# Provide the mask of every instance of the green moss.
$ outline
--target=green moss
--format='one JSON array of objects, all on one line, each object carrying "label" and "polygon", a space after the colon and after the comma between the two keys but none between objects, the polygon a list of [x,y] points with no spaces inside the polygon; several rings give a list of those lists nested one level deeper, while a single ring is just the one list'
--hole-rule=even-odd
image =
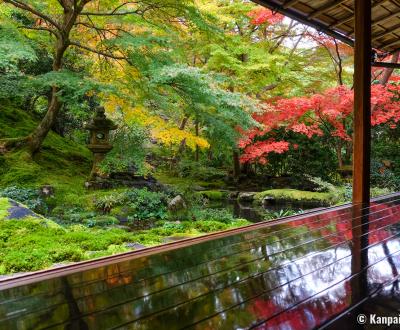
[{"label": "green moss", "polygon": [[206,190],[208,191],[204,191],[196,192],[196,195],[199,195],[204,197],[210,200],[223,200],[227,198],[228,196],[228,192],[224,191],[216,190]]},{"label": "green moss", "polygon": [[10,202],[9,202],[8,198],[1,198],[0,196],[0,221],[4,220],[9,214],[8,210],[11,206]]},{"label": "green moss", "polygon": [[[91,153],[86,147],[64,138],[51,131],[45,139],[41,152],[40,152],[32,158],[26,149],[18,149],[14,151],[6,153],[0,156],[1,173],[0,180],[0,187],[15,186],[26,186],[37,187],[46,184],[50,184],[56,188],[58,202],[62,202],[65,200],[76,200],[76,196],[82,196],[85,190],[84,183],[91,169]],[[31,133],[38,123],[26,112],[9,105],[2,105],[0,108],[0,138],[10,138],[26,136]]]},{"label": "green moss", "polygon": [[154,175],[157,180],[162,183],[167,185],[178,186],[195,187],[195,186],[212,189],[216,189],[223,188],[225,185],[223,181],[219,180],[214,180],[211,182],[203,181],[187,177],[184,178],[171,175],[170,173],[157,171]]},{"label": "green moss", "polygon": [[[11,220],[0,222],[0,274],[31,271],[48,268],[55,263],[64,263],[80,261],[123,252],[131,250],[125,244],[135,242],[148,246],[158,245],[165,242],[165,238],[169,236],[180,237],[193,237],[214,231],[238,227],[249,224],[246,220],[236,219],[229,223],[223,223],[211,220],[205,221],[184,221],[178,224],[174,222],[160,222],[160,227],[136,232],[128,232],[115,228],[111,229],[89,228],[82,225],[76,225],[64,228],[45,218],[38,219],[29,217],[21,220]],[[1,204],[5,202],[0,199]]]},{"label": "green moss", "polygon": [[0,139],[7,138],[14,138],[26,136],[31,133],[34,128],[36,123],[28,113],[17,108],[16,108],[10,104],[5,104],[3,101],[0,107]]},{"label": "green moss", "polygon": [[292,189],[272,189],[274,190],[269,190],[258,193],[255,196],[255,201],[259,203],[266,197],[272,197],[278,201],[287,202],[316,202],[329,205],[336,202],[336,198],[332,193],[328,193],[304,191]]}]

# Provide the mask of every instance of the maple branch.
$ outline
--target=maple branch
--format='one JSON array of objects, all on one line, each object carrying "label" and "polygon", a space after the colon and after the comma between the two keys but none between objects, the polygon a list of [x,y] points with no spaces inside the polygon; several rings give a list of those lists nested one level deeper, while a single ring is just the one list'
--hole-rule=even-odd
[{"label": "maple branch", "polygon": [[343,85],[343,80],[342,76],[343,70],[342,59],[340,54],[339,47],[338,43],[336,39],[334,39],[335,49],[337,57],[337,62],[336,62],[338,67],[337,72],[337,74],[339,85]]},{"label": "maple branch", "polygon": [[113,13],[117,12],[119,9],[129,4],[138,4],[138,2],[134,1],[129,1],[127,2],[126,2],[122,4],[121,5],[116,7],[112,12]]},{"label": "maple branch", "polygon": [[[91,16],[122,16],[134,14],[140,15],[144,15],[147,11],[156,9],[160,9],[163,7],[170,7],[168,6],[164,6],[152,4],[147,4],[149,5],[145,8],[141,9],[131,10],[120,12],[118,12],[119,9],[124,6],[128,4],[138,4],[141,2],[127,2],[113,9],[112,11],[108,12],[81,12],[80,15]],[[87,1],[92,1],[90,0],[84,0]]]},{"label": "maple branch", "polygon": [[81,15],[99,16],[121,16],[133,14],[137,14],[141,12],[138,10],[133,10],[135,11],[120,12],[116,13],[110,12],[109,13],[105,12],[100,13],[102,12],[97,13],[93,12],[82,12]]},{"label": "maple branch", "polygon": [[280,39],[270,48],[268,52],[271,54],[274,53],[275,50],[279,48],[279,47],[289,35],[290,33],[299,23],[295,22],[292,20],[291,20],[287,28],[281,35],[276,38]]},{"label": "maple branch", "polygon": [[[114,36],[118,36],[118,34],[114,31],[128,33],[128,34],[130,33],[120,28],[103,28],[96,26],[89,16],[88,15],[88,20],[89,20],[91,24],[90,24],[86,22],[78,22],[74,24],[77,25],[81,25],[89,29],[94,29],[101,39],[103,39],[107,40],[107,38],[105,36],[105,32],[112,34]],[[101,35],[102,37],[99,36]]]},{"label": "maple branch", "polygon": [[44,20],[55,27],[55,28],[61,32],[62,28],[61,27],[54,19],[47,15],[41,12],[35,8],[27,4],[17,0],[2,0],[6,3],[13,5],[13,6],[30,12],[36,16],[43,19]]},{"label": "maple branch", "polygon": [[57,37],[59,36],[57,32],[49,28],[41,27],[35,27],[23,26],[19,26],[18,28],[31,30],[42,31],[46,31],[51,33],[52,34]]},{"label": "maple branch", "polygon": [[307,32],[308,28],[305,28],[303,32],[300,35],[298,39],[295,43],[293,47],[290,52],[289,57],[290,58],[291,58],[297,49],[300,43],[305,36]]},{"label": "maple branch", "polygon": [[67,5],[66,2],[66,0],[57,0],[60,5],[65,9]]},{"label": "maple branch", "polygon": [[72,46],[74,46],[88,51],[105,57],[110,58],[117,60],[124,60],[128,62],[130,64],[129,58],[125,56],[121,56],[113,54],[114,53],[105,52],[86,46],[74,41],[70,41],[69,44]]}]

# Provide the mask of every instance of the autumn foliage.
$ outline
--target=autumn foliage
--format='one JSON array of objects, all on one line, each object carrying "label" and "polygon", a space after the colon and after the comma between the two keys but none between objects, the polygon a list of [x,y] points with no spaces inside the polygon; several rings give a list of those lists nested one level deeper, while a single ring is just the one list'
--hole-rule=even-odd
[{"label": "autumn foliage", "polygon": [[251,19],[250,23],[254,25],[269,24],[273,25],[282,22],[284,18],[284,16],[278,13],[274,13],[274,12],[266,8],[262,7],[257,7],[248,13],[248,15]]},{"label": "autumn foliage", "polygon": [[[343,141],[351,141],[352,127],[353,92],[350,88],[342,85],[338,87],[326,90],[324,93],[308,96],[277,100],[274,104],[270,104],[263,113],[255,115],[254,118],[261,124],[261,128],[257,127],[247,131],[239,142],[239,146],[243,151],[241,162],[266,164],[269,153],[283,153],[297,146],[283,140],[275,140],[274,135],[274,130],[281,128],[312,138],[317,136],[328,136]],[[387,125],[391,128],[395,128],[400,120],[400,103],[398,97],[400,90],[400,85],[372,85],[372,113],[371,122],[373,126],[382,125]]]}]

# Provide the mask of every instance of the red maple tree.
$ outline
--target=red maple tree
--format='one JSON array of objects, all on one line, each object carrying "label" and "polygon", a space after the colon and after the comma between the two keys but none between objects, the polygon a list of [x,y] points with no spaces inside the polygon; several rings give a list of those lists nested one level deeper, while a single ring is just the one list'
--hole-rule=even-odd
[{"label": "red maple tree", "polygon": [[[281,99],[272,104],[262,113],[254,116],[255,120],[261,124],[261,128],[257,127],[245,132],[238,145],[243,151],[241,158],[241,163],[255,163],[266,164],[268,155],[273,152],[281,154],[292,148],[298,147],[284,140],[276,140],[273,136],[274,130],[281,128],[312,138],[316,136],[329,136],[331,145],[335,150],[338,156],[339,166],[342,166],[341,157],[342,150],[345,145],[351,143],[352,129],[353,90],[346,86],[342,85],[328,90],[323,93],[310,96]],[[400,120],[400,103],[399,99],[400,86],[392,83],[387,85],[372,85],[372,113],[371,122],[373,126],[382,125],[387,125],[391,128],[395,128]]]}]

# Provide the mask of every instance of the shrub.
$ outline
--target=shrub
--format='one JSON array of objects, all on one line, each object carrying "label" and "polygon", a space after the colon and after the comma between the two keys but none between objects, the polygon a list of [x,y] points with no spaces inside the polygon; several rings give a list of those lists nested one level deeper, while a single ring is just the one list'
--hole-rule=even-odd
[{"label": "shrub", "polygon": [[141,125],[133,122],[128,125],[121,125],[116,131],[112,133],[112,139],[113,149],[108,153],[106,157],[100,165],[102,171],[106,173],[125,171],[131,170],[133,167],[136,174],[143,175],[148,175],[152,169],[146,162],[146,158],[147,150],[146,145],[149,140],[149,131]]},{"label": "shrub", "polygon": [[185,222],[180,222],[178,221],[174,222],[166,221],[162,223],[161,228],[167,229],[168,230],[172,230],[175,232],[182,232],[186,230],[188,226],[187,225]]},{"label": "shrub", "polygon": [[114,193],[95,198],[94,203],[96,209],[106,214],[110,213],[112,209],[124,206],[129,212],[128,217],[130,221],[154,219],[164,219],[167,215],[167,202],[168,198],[166,194],[161,192],[154,192],[147,190],[147,187],[142,189],[134,189],[123,192],[114,192]]},{"label": "shrub", "polygon": [[110,212],[112,208],[116,206],[121,205],[126,201],[127,197],[126,195],[122,193],[118,193],[114,192],[114,193],[95,198],[94,200],[94,204],[95,208],[101,211],[105,214]]},{"label": "shrub", "polygon": [[130,216],[131,220],[135,220],[160,219],[165,219],[167,216],[167,197],[164,193],[156,192],[151,192],[145,188],[143,189],[137,189],[131,190],[125,193],[126,200],[127,206],[133,210],[133,214]]},{"label": "shrub", "polygon": [[400,189],[400,178],[395,175],[393,171],[385,167],[383,163],[375,159],[371,160],[371,184],[377,187],[382,188],[386,188],[395,191]]},{"label": "shrub", "polygon": [[323,180],[322,179],[318,177],[314,177],[306,174],[305,176],[308,180],[316,185],[316,188],[314,188],[315,191],[320,192],[330,192],[334,193],[337,191],[336,187],[332,184]]}]

